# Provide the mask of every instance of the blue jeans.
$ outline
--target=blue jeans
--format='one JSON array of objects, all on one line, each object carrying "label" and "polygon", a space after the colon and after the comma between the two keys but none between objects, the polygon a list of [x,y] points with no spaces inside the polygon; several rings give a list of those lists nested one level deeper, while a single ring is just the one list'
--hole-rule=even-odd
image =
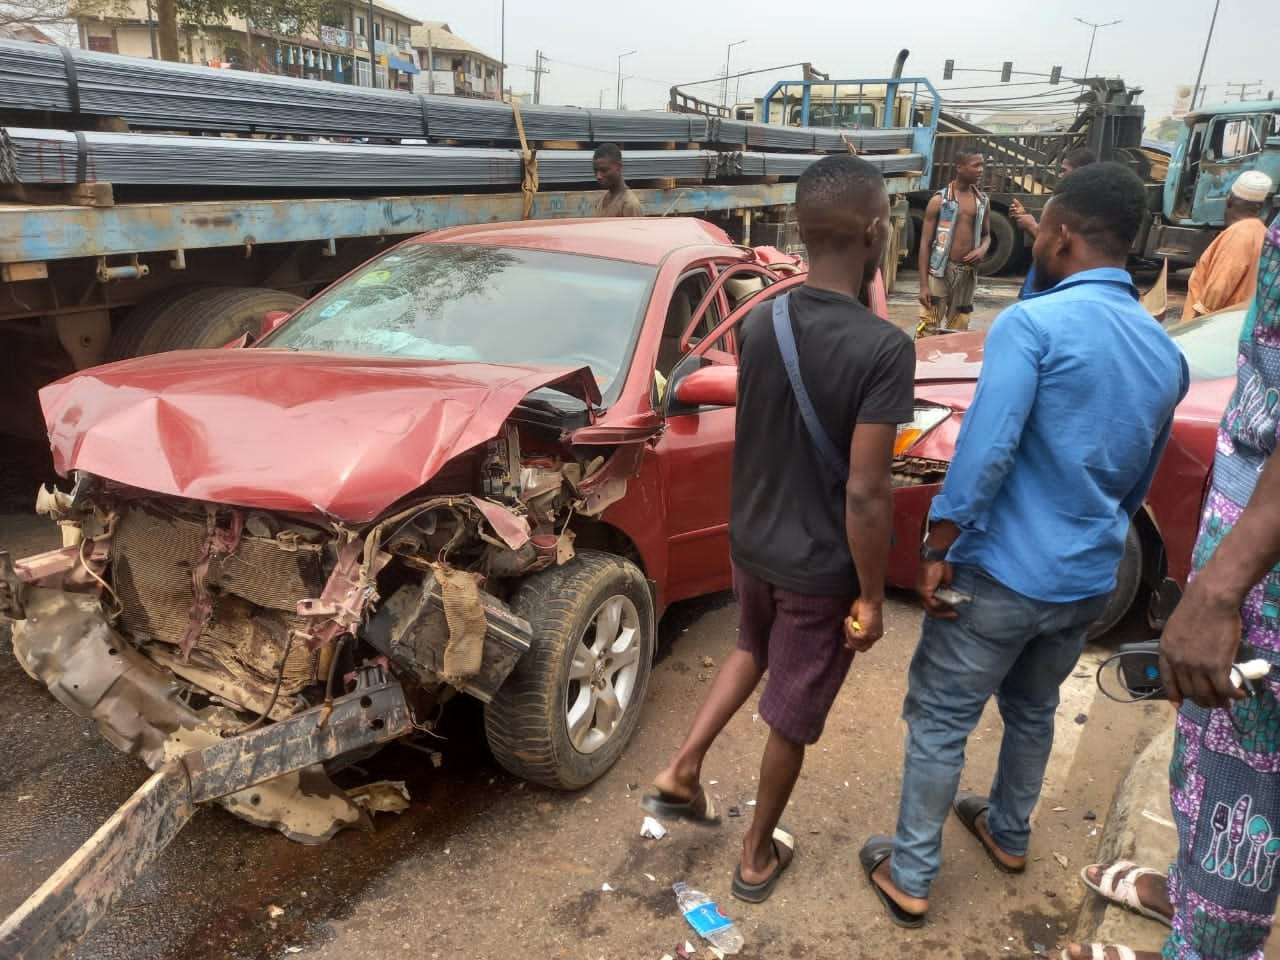
[{"label": "blue jeans", "polygon": [[989,698],[995,694],[1005,728],[985,824],[999,849],[1014,855],[1025,855],[1030,835],[1030,816],[1038,799],[1051,748],[1060,686],[1073,669],[1083,647],[1086,629],[1105,609],[1107,594],[1062,604],[1039,601],[1013,591],[974,566],[955,565],[953,587],[973,599],[956,607],[958,618],[949,620],[925,617],[921,638],[912,660],[902,716],[908,725],[899,815],[891,862],[893,883],[906,894],[925,899],[941,865],[941,831],[958,788],[967,738],[975,727]]}]

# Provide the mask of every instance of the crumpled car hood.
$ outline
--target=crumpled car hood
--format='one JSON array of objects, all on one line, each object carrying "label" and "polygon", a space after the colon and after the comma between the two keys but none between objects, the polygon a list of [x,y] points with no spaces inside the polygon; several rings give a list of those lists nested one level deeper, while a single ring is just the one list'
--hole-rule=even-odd
[{"label": "crumpled car hood", "polygon": [[200,500],[282,511],[329,514],[351,523],[365,523],[431,478],[453,457],[494,436],[521,398],[540,387],[552,386],[596,404],[600,393],[587,369],[440,362],[255,349],[246,350],[187,350],[128,360],[75,373],[39,391],[56,467],[61,474],[79,469],[132,487]]}]

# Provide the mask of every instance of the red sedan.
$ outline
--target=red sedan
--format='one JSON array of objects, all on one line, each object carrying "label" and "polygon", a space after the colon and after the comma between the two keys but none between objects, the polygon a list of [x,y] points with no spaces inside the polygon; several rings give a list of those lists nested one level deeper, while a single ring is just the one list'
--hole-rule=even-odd
[{"label": "red sedan", "polygon": [[[1184,586],[1190,569],[1190,560],[1213,461],[1218,426],[1235,384],[1237,345],[1246,310],[1234,307],[1169,329],[1169,333],[1185,354],[1191,371],[1191,389],[1177,409],[1171,439],[1157,469],[1148,498],[1131,525],[1111,602],[1090,631],[1094,637],[1116,626],[1144,590],[1155,588],[1166,576]],[[983,358],[984,332],[973,332],[928,338],[917,343],[916,406],[914,423],[900,434],[895,472],[895,541],[889,564],[889,581],[903,587],[913,586],[919,561],[918,549],[932,499],[940,489],[953,454],[962,419],[972,399]]]},{"label": "red sedan", "polygon": [[[44,495],[41,509],[63,524],[65,549],[0,565],[0,613],[14,617],[14,650],[25,668],[73,711],[97,718],[105,737],[156,766],[170,753],[228,730],[269,729],[327,701],[371,662],[384,696],[408,702],[418,727],[427,727],[458,691],[486,701],[486,729],[496,758],[519,776],[562,788],[585,785],[613,764],[638,722],[655,647],[655,622],[669,603],[729,587],[728,515],[736,381],[736,325],[754,305],[803,280],[796,258],[733,244],[721,230],[698,220],[671,219],[517,223],[448,229],[403,243],[353,272],[287,316],[271,316],[260,342],[221,350],[177,351],[84,370],[43,389],[41,397],[57,468],[77,481],[71,494]],[[314,811],[299,813],[300,770],[219,800],[245,819],[320,840],[360,813],[321,772],[311,771],[305,793],[325,799]],[[371,723],[359,750],[391,736]],[[77,673],[103,682],[64,684],[72,663]],[[131,683],[110,684],[126,659]],[[878,277],[873,305],[886,312]]]}]

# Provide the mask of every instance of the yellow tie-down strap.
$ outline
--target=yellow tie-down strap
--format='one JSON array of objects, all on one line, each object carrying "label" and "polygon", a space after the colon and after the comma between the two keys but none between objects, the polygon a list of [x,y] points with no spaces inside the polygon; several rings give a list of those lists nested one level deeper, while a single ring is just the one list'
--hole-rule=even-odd
[{"label": "yellow tie-down strap", "polygon": [[521,146],[523,169],[522,187],[523,197],[523,219],[527,220],[531,218],[532,205],[539,186],[539,181],[536,158],[536,151],[529,148],[523,124],[521,112],[517,103],[511,102],[512,108]]}]

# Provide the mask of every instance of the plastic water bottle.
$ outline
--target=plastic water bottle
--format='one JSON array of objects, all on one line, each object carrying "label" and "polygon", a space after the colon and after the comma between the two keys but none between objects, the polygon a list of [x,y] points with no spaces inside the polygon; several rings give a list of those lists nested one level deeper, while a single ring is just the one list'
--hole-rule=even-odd
[{"label": "plastic water bottle", "polygon": [[697,934],[727,955],[737,954],[743,948],[744,940],[741,931],[734,925],[731,919],[724,915],[706,893],[690,888],[685,882],[678,882],[673,887],[680,909]]}]

